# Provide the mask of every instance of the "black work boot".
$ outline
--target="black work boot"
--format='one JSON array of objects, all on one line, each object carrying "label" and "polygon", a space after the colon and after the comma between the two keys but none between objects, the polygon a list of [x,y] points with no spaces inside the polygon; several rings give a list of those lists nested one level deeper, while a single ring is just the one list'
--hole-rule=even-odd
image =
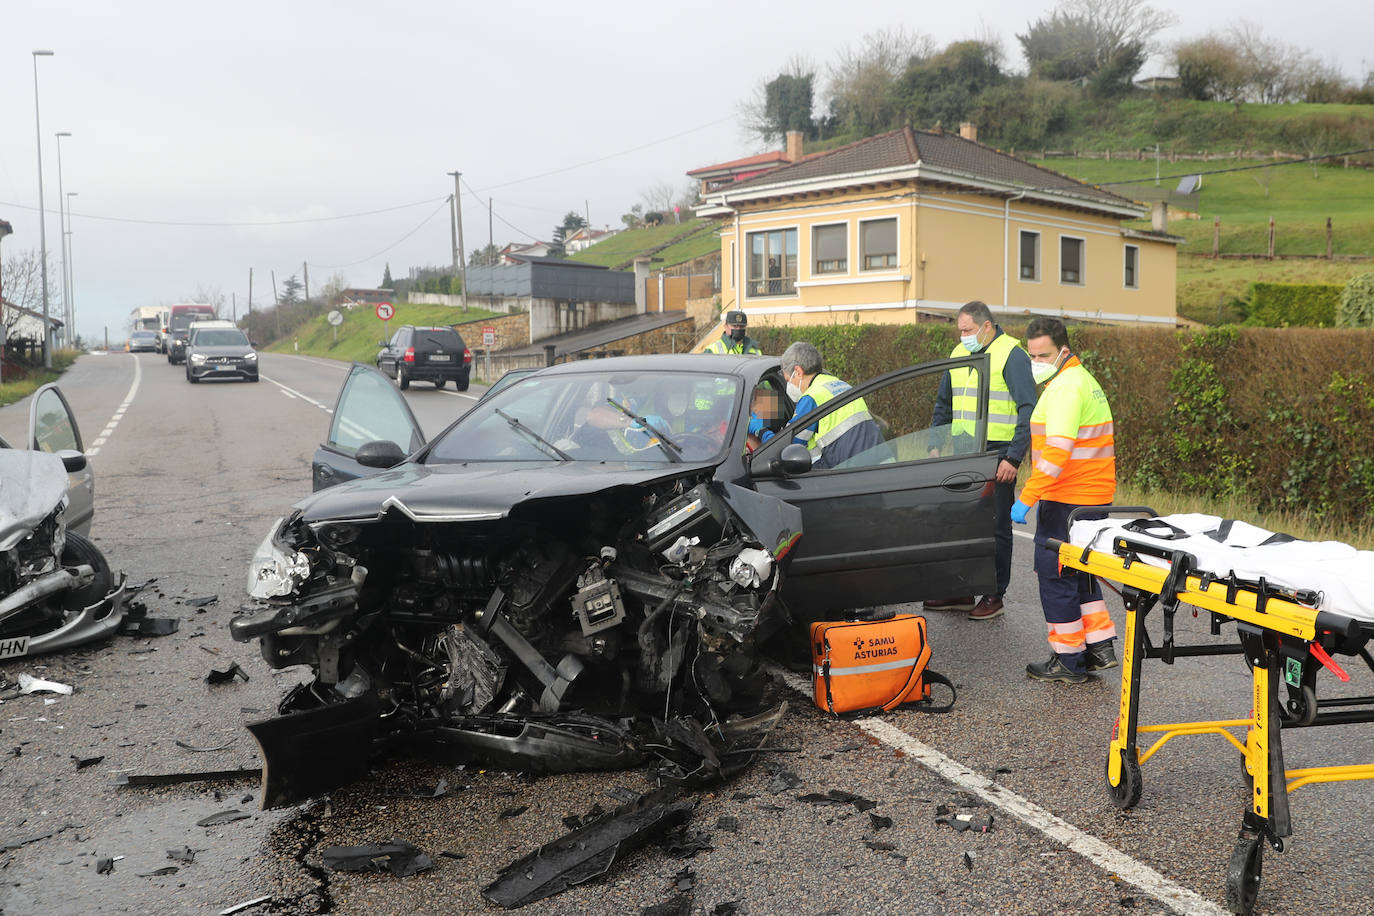
[{"label": "black work boot", "polygon": [[1086,667],[1089,672],[1114,668],[1118,666],[1118,660],[1114,650],[1114,641],[1110,639],[1096,643],[1088,644],[1085,652]]},{"label": "black work boot", "polygon": [[1089,676],[1085,673],[1076,672],[1065,666],[1058,653],[1053,653],[1045,663],[1033,663],[1026,666],[1027,675],[1034,679],[1046,681],[1056,681],[1073,684],[1079,684],[1089,681]]}]

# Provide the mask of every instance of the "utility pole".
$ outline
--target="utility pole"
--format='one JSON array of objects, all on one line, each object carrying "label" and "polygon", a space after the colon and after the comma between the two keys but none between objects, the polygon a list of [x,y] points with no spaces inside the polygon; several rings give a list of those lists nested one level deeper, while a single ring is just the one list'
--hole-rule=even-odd
[{"label": "utility pole", "polygon": [[237,324],[236,301],[236,293],[231,292],[231,319],[236,326]]},{"label": "utility pole", "polygon": [[468,303],[467,295],[466,270],[464,256],[463,231],[461,207],[461,193],[460,184],[461,172],[456,171],[448,173],[454,177],[454,205],[457,230],[457,253],[461,275],[461,304],[466,312]]},{"label": "utility pole", "polygon": [[491,263],[494,265],[496,263],[495,258],[496,253],[494,249],[493,226],[493,219],[492,198],[489,197],[488,203],[489,219],[489,242],[488,251],[489,255],[492,259]]},{"label": "utility pole", "polygon": [[274,296],[274,309],[276,328],[276,336],[279,340],[281,336],[280,307],[280,303],[279,296],[275,279],[275,271],[271,269],[270,274]]},{"label": "utility pole", "polygon": [[247,316],[246,323],[249,336],[252,337],[252,299],[253,277],[253,268],[250,266],[249,275],[247,309]]},{"label": "utility pole", "polygon": [[308,262],[303,262],[304,290],[304,298],[306,303],[308,304],[310,299],[309,285]]},{"label": "utility pole", "polygon": [[43,364],[45,369],[52,369],[52,331],[49,313],[49,301],[47,275],[47,262],[44,203],[43,198],[41,140],[41,129],[39,101],[37,59],[41,56],[53,56],[52,50],[32,50],[34,74],[35,115],[38,173],[38,195],[40,230],[40,275],[44,330],[43,345]]},{"label": "utility pole", "polygon": [[453,272],[453,276],[455,280],[459,277],[459,261],[457,235],[456,200],[456,195],[451,195],[449,200],[450,206],[451,228],[451,255]]}]

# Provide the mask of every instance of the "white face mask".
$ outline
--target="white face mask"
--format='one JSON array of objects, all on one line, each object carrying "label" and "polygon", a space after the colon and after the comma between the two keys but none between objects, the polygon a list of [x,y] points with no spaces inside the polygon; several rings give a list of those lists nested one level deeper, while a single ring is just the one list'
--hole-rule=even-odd
[{"label": "white face mask", "polygon": [[974,334],[961,336],[960,340],[963,346],[970,352],[975,352],[979,349],[978,336],[977,331]]},{"label": "white face mask", "polygon": [[786,391],[789,397],[794,404],[800,400],[804,394],[803,390],[789,378],[786,384]]},{"label": "white face mask", "polygon": [[1045,363],[1032,361],[1031,365],[1033,378],[1037,384],[1042,384],[1046,382],[1055,375],[1057,368],[1055,363]]}]

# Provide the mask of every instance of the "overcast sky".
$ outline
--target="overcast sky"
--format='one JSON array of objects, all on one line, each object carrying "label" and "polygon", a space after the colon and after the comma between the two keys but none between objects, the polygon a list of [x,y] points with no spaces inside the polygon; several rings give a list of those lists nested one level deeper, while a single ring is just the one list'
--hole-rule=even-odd
[{"label": "overcast sky", "polygon": [[[463,197],[466,247],[479,247],[489,240],[485,197],[495,198],[495,243],[548,237],[565,211],[589,209],[593,226],[615,225],[645,189],[665,180],[683,188],[686,170],[760,151],[739,129],[736,105],[798,53],[824,67],[841,47],[884,25],[930,34],[940,45],[988,31],[1002,36],[1008,65],[1024,67],[1014,35],[1054,2],[913,3],[909,0],[654,3],[628,0],[503,3],[325,0],[248,0],[211,4],[147,0],[0,0],[0,217],[14,224],[0,256],[39,246],[33,49],[56,52],[37,60],[48,246],[54,266],[59,253],[57,131],[72,133],[61,141],[63,191],[71,193],[74,288],[79,330],[86,338],[123,337],[131,307],[185,301],[198,288],[217,289],[244,311],[252,267],[254,304],[272,301],[271,271],[279,284],[309,263],[312,288],[339,273],[353,286],[378,286],[386,263],[398,278],[412,266],[450,263],[449,171],[459,169],[475,194]],[[1374,56],[1368,45],[1374,19],[1368,0],[1343,0],[1320,7],[1272,0],[1155,0],[1181,20],[1167,40],[1225,27],[1241,16],[1260,23],[1267,33],[1311,50],[1353,79]],[[1157,59],[1141,75],[1165,69]]]}]

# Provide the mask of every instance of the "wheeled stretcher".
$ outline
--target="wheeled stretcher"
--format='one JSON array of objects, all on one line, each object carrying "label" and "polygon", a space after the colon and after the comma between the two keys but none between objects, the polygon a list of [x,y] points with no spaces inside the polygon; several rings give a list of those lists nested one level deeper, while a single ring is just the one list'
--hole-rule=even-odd
[{"label": "wheeled stretcher", "polygon": [[[1374,555],[1337,544],[1340,562],[1332,565],[1301,541],[1288,551],[1265,550],[1293,539],[1208,516],[1173,516],[1158,520],[1148,507],[1097,507],[1090,514],[1109,514],[1105,519],[1071,521],[1069,542],[1049,541],[1064,566],[1120,584],[1126,615],[1121,661],[1120,713],[1108,751],[1105,781],[1115,805],[1125,810],[1136,805],[1142,794],[1141,765],[1174,737],[1215,733],[1239,749],[1252,792],[1227,871],[1226,902],[1234,914],[1251,913],[1260,884],[1263,844],[1281,852],[1292,831],[1288,795],[1299,787],[1314,783],[1374,779],[1374,764],[1284,769],[1282,729],[1374,722],[1374,696],[1317,697],[1317,673],[1323,668],[1344,682],[1351,679],[1333,656],[1355,656],[1374,672],[1369,644],[1374,635],[1374,594],[1359,587],[1374,568]],[[1247,718],[1141,725],[1138,716],[1145,660],[1241,654],[1252,672],[1252,710]],[[1223,624],[1234,622],[1237,640],[1230,644],[1178,645],[1174,639],[1174,618],[1184,603],[1210,614],[1210,633],[1220,636]],[[1159,641],[1152,639],[1146,623],[1157,606],[1160,612]],[[1257,562],[1282,567],[1275,579],[1254,574]],[[1137,746],[1141,734],[1159,735],[1146,749]],[[1324,577],[1299,588],[1296,580],[1303,575]],[[1348,568],[1355,585],[1330,572]],[[1119,516],[1137,516],[1123,524]]]}]

